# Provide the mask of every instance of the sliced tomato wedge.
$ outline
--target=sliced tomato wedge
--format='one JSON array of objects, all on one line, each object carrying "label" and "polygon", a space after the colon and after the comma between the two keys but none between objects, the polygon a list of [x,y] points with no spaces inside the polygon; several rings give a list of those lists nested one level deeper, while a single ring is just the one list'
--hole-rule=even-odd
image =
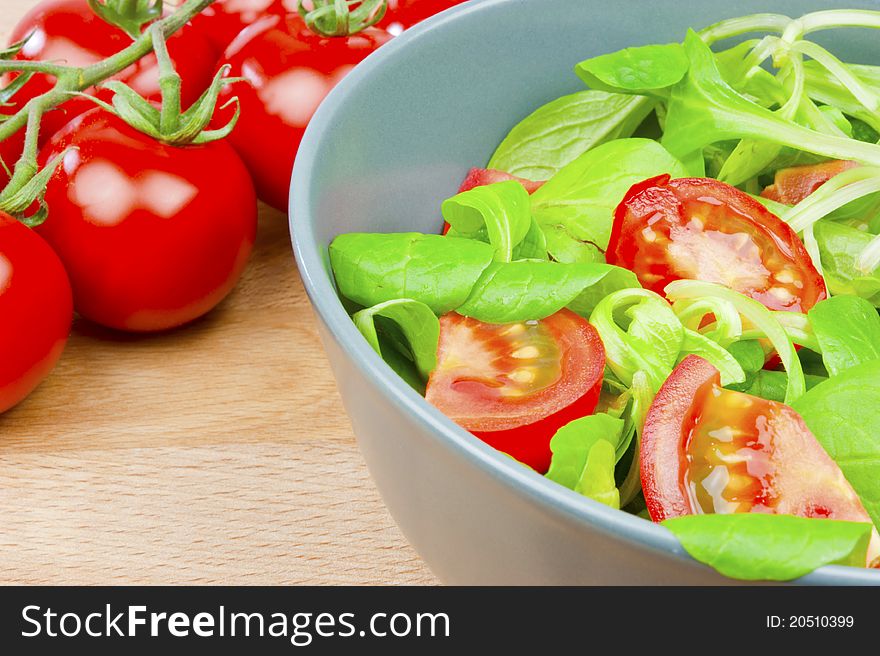
[{"label": "sliced tomato wedge", "polygon": [[[692,355],[683,360],[660,389],[647,414],[640,445],[640,474],[647,507],[654,522],[688,514],[755,512],[871,523],[871,519],[858,496],[841,471],[815,438],[798,413],[785,404],[722,388],[719,371],[705,359]],[[880,557],[880,538],[875,528],[869,552],[868,564]]]},{"label": "sliced tomato wedge", "polygon": [[[476,187],[483,186],[499,182],[514,180],[520,182],[529,194],[533,193],[543,185],[545,181],[533,181],[518,177],[499,170],[490,169],[472,168],[469,172],[459,188],[459,193],[471,190]],[[447,234],[450,228],[449,224],[444,222],[442,234]]]},{"label": "sliced tomato wedge", "polygon": [[617,208],[606,258],[608,262],[634,271],[644,287],[661,294],[669,283],[679,279],[693,279],[722,284],[756,300],[773,310],[805,312],[827,296],[825,284],[800,240],[791,228],[750,196],[730,185],[709,178],[683,178],[672,180],[667,174],[647,180],[632,187]]},{"label": "sliced tomato wedge", "polygon": [[598,402],[605,362],[604,348],[597,332],[587,321],[569,310],[563,310],[542,320],[500,325],[485,323],[453,313],[442,316],[437,367],[427,383],[426,399],[454,421],[492,446],[543,473],[549,468],[551,455],[549,442],[557,430],[574,419],[592,414]]},{"label": "sliced tomato wedge", "polygon": [[776,172],[773,184],[767,187],[762,191],[761,196],[785,204],[794,205],[800,202],[833,177],[849,169],[859,166],[858,162],[842,160],[833,160],[814,165],[807,165],[782,169]]},{"label": "sliced tomato wedge", "polygon": [[462,183],[459,189],[459,193],[466,191],[479,186],[483,186],[494,183],[513,180],[520,182],[529,194],[531,194],[538,190],[544,183],[544,181],[533,181],[518,177],[499,170],[490,169],[472,168]]}]

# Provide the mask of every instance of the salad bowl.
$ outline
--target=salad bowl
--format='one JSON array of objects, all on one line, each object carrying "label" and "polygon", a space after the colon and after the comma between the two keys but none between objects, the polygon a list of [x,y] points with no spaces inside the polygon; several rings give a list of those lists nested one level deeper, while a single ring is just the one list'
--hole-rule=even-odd
[{"label": "salad bowl", "polygon": [[[439,232],[441,202],[453,194],[471,166],[483,166],[506,131],[537,107],[560,95],[584,89],[571,69],[582,59],[630,46],[681,41],[688,27],[697,29],[736,15],[771,12],[794,16],[824,8],[877,8],[876,2],[792,0],[747,0],[734,4],[722,2],[678,3],[637,0],[484,0],[469,2],[437,16],[392,41],[360,65],[334,89],[314,117],[298,152],[291,189],[290,216],[293,245],[302,278],[316,313],[321,336],[361,450],[382,497],[407,539],[442,581],[449,584],[646,585],[712,585],[736,583],[690,557],[667,528],[616,510],[556,485],[481,442],[435,409],[391,370],[360,335],[335,291],[327,247],[340,232]],[[876,52],[876,36],[861,30],[829,34],[825,40],[843,60],[867,63],[865,53]],[[826,565],[796,582],[833,585],[880,584],[880,572]]]}]

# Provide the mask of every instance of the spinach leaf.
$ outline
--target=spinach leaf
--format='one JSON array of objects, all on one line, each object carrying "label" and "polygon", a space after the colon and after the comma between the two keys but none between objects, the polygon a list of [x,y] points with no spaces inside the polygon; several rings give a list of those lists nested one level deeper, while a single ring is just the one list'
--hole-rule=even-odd
[{"label": "spinach leaf", "polygon": [[589,86],[594,89],[615,92],[620,91],[645,95],[656,95],[662,97],[668,95],[668,88],[680,81],[688,71],[689,59],[679,43],[661,45],[651,45],[627,48],[616,52],[601,55],[579,63],[575,68],[576,74]]},{"label": "spinach leaf", "polygon": [[678,538],[687,552],[695,559],[712,567],[722,574],[735,579],[787,581],[801,577],[824,565],[835,564],[864,567],[872,528],[870,524],[759,513],[689,515],[665,520],[662,524]]},{"label": "spinach leaf", "polygon": [[587,90],[559,98],[541,107],[515,126],[498,147],[488,164],[488,168],[500,170],[531,180],[547,180],[581,154],[602,143],[630,136],[652,110],[654,102],[649,98]]},{"label": "spinach leaf", "polygon": [[869,271],[862,271],[858,265],[859,258],[863,250],[873,239],[873,235],[835,221],[821,220],[814,225],[814,233],[818,246],[825,279],[832,294],[839,295],[855,295],[866,299],[876,306],[880,305],[880,268]]},{"label": "spinach leaf", "polygon": [[605,440],[598,440],[589,450],[583,472],[573,490],[598,502],[616,509],[620,509],[620,493],[616,486],[615,476],[616,454],[615,447],[609,442]]},{"label": "spinach leaf", "polygon": [[746,374],[736,358],[726,349],[716,342],[698,332],[689,329],[685,329],[678,361],[679,362],[689,355],[698,355],[713,364],[720,372],[722,385],[741,383],[746,380]]},{"label": "spinach leaf", "polygon": [[869,164],[880,164],[880,146],[861,142],[841,136],[828,135],[787,120],[736,92],[722,78],[713,53],[696,33],[689,31],[684,42],[684,48],[690,63],[688,72],[682,81],[672,87],[665,124],[665,131],[661,143],[675,156],[684,157],[715,142],[731,139],[749,138],[771,142],[835,159],[850,159]]},{"label": "spinach leaf", "polygon": [[880,405],[880,361],[874,360],[847,369],[833,378],[818,385],[791,405],[802,417],[817,439],[839,466],[858,495],[875,524],[880,524],[880,415],[875,411]]},{"label": "spinach leaf", "polygon": [[[546,475],[547,478],[575,491],[590,489],[589,477],[596,472],[597,484],[591,491],[608,492],[608,487],[602,473],[610,471],[612,488],[614,467],[617,460],[615,449],[621,437],[624,426],[624,420],[602,413],[576,419],[559,429],[551,440],[550,445],[552,456],[550,467]],[[610,458],[600,451],[594,454],[592,468],[589,463],[593,447],[601,441],[607,444],[611,454]]]},{"label": "spinach leaf", "polygon": [[650,177],[666,173],[678,178],[686,175],[685,167],[654,140],[630,138],[607,142],[585,153],[564,167],[531,196],[532,214],[545,231],[559,227],[564,230],[553,239],[548,239],[548,248],[555,259],[570,262],[570,250],[560,247],[560,241],[591,243],[603,251],[607,248],[613,221],[613,212],[631,186]]},{"label": "spinach leaf", "polygon": [[524,259],[533,259],[548,260],[548,247],[547,238],[540,226],[534,219],[530,217],[529,228],[521,243],[514,249],[513,260]]},{"label": "spinach leaf", "polygon": [[410,356],[403,353],[396,344],[380,333],[378,337],[380,355],[388,366],[420,395],[424,396],[426,389],[426,382],[416,367]]},{"label": "spinach leaf", "polygon": [[391,300],[405,298],[423,302],[436,314],[443,314],[460,306],[470,294],[475,282],[492,261],[495,251],[492,246],[476,240],[410,233],[377,234],[367,233],[350,233],[336,237],[329,248],[331,265],[340,294],[362,306],[368,307]]},{"label": "spinach leaf", "polygon": [[544,224],[542,230],[546,240],[547,249],[556,261],[567,263],[586,263],[595,262],[600,263],[605,262],[605,253],[594,243],[585,239],[579,239],[569,232],[563,224]]},{"label": "spinach leaf", "polygon": [[395,333],[391,333],[398,350],[410,356],[424,381],[436,367],[440,328],[438,319],[431,309],[423,303],[409,299],[397,299],[382,303],[355,313],[352,318],[355,325],[378,354],[384,357],[377,331],[377,319],[384,318],[394,323],[402,339],[395,339]]},{"label": "spinach leaf", "polygon": [[808,315],[815,335],[820,345],[823,361],[827,370],[833,377],[849,368],[862,363],[880,359],[880,317],[871,303],[856,296],[837,296],[820,302],[808,311]]},{"label": "spinach leaf", "polygon": [[753,39],[742,42],[731,48],[715,53],[716,64],[724,81],[737,91],[752,101],[769,108],[775,105],[783,105],[790,97],[777,77],[767,70],[757,66],[756,58],[752,54],[752,50],[761,43],[759,39]]},{"label": "spinach leaf", "polygon": [[766,359],[766,355],[763,348],[758,340],[742,340],[733,343],[728,347],[728,351],[738,362],[746,374],[754,374],[763,369]]},{"label": "spinach leaf", "polygon": [[[726,386],[730,389],[742,392],[768,400],[784,403],[789,378],[785,372],[765,370],[762,369],[748,376],[746,382]],[[806,391],[810,389],[827,380],[826,376],[804,375]]]},{"label": "spinach leaf", "polygon": [[529,205],[529,194],[518,181],[504,181],[488,185],[479,186],[451,197],[442,203],[441,210],[443,217],[456,231],[457,235],[470,238],[477,236],[484,228],[490,244],[495,247],[495,260],[508,262],[512,259],[514,248],[521,243],[529,231],[532,221]]},{"label": "spinach leaf", "polygon": [[506,323],[542,319],[570,305],[574,311],[586,314],[594,297],[606,294],[609,290],[638,286],[638,280],[630,271],[606,264],[567,264],[543,261],[519,261],[508,263],[494,263],[487,267],[475,284],[468,298],[457,310],[461,314],[489,323]]},{"label": "spinach leaf", "polygon": [[[809,60],[804,63],[805,81],[805,91],[810,98],[827,106],[833,106],[849,116],[855,117],[876,131],[880,131],[880,115],[870,111],[833,75],[816,61]],[[845,65],[864,86],[876,95],[880,97],[880,67],[850,64]],[[860,140],[871,141],[869,138]]]}]

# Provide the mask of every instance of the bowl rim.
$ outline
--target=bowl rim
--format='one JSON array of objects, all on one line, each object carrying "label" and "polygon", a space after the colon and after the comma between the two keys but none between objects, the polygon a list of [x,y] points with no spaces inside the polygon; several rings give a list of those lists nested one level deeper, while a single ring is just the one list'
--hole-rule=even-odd
[{"label": "bowl rim", "polygon": [[[304,134],[295,161],[290,190],[288,213],[293,250],[304,287],[318,317],[341,350],[386,399],[420,425],[430,437],[515,493],[550,513],[599,530],[636,548],[646,549],[714,571],[690,557],[673,534],[665,527],[589,499],[553,482],[497,451],[457,425],[431,405],[396,374],[366,342],[343,307],[326,266],[326,258],[315,236],[312,189],[313,185],[312,164],[317,160],[337,115],[348,105],[346,100],[390,60],[406,58],[405,52],[426,35],[449,29],[457,22],[499,5],[518,4],[541,0],[471,0],[441,12],[397,36],[365,59],[340,81],[320,105]],[[829,564],[795,581],[799,583],[814,585],[849,585],[880,584],[880,571]]]}]

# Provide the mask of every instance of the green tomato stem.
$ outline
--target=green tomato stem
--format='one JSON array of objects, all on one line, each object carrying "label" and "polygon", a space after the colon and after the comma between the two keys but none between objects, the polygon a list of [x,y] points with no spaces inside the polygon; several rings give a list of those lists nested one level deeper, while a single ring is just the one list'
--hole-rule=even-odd
[{"label": "green tomato stem", "polygon": [[[17,111],[0,122],[0,141],[8,138],[26,126],[25,144],[21,157],[15,165],[10,181],[0,195],[0,209],[17,216],[30,225],[38,223],[45,217],[46,209],[41,206],[36,216],[26,219],[21,216],[36,200],[40,199],[52,171],[60,164],[62,156],[56,157],[43,171],[37,172],[37,156],[40,120],[44,114],[78,94],[112,77],[133,64],[152,51],[154,47],[154,34],[161,34],[160,42],[180,29],[193,17],[211,4],[215,0],[188,0],[172,14],[156,22],[150,31],[138,35],[132,44],[114,55],[84,68],[68,67],[44,62],[0,61],[0,72],[16,71],[26,74],[37,72],[49,74],[56,78],[54,86],[48,91],[31,99]],[[164,77],[162,89],[173,97],[173,82],[162,68],[160,59],[160,80]],[[179,89],[177,107],[179,116]]]},{"label": "green tomato stem", "polygon": [[134,39],[138,38],[143,30],[143,26],[161,17],[163,13],[163,0],[87,0],[90,7],[97,16],[106,22],[123,30]]},{"label": "green tomato stem", "polygon": [[307,9],[304,4],[304,0],[299,0],[297,6],[298,12],[312,32],[325,37],[347,37],[358,33],[374,25],[383,18],[387,10],[387,0],[311,0],[312,9]]},{"label": "green tomato stem", "polygon": [[181,78],[171,61],[164,35],[161,26],[157,23],[150,28],[153,46],[158,61],[159,81],[161,95],[160,132],[167,134],[176,131],[179,125],[181,110]]}]

